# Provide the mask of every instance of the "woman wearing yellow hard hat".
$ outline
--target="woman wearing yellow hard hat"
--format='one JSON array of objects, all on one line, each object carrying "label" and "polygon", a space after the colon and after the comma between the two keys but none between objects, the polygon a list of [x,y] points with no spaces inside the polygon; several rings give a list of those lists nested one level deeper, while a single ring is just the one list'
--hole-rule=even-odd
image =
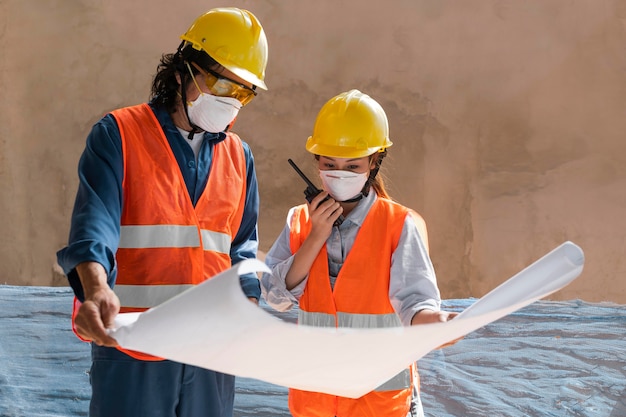
[{"label": "woman wearing yellow hard hat", "polygon": [[[83,340],[92,342],[90,417],[169,417],[232,417],[234,398],[234,376],[166,360],[122,348],[106,332],[118,312],[138,312],[146,310],[248,258],[255,258],[257,248],[258,190],[253,157],[249,146],[230,130],[239,110],[253,99],[259,90],[267,88],[264,80],[268,54],[267,40],[261,24],[251,12],[236,8],[216,8],[198,17],[183,35],[177,51],[162,56],[153,80],[150,102],[111,111],[93,126],[79,165],[79,183],[68,245],[56,255],[76,295],[73,323],[76,334]],[[242,290],[252,300],[258,303],[261,293],[257,276],[250,274],[241,277]]]},{"label": "woman wearing yellow hard hat", "polygon": [[[272,272],[263,275],[261,284],[264,297],[270,306],[282,312],[299,304],[298,325],[363,328],[408,326],[449,320],[457,314],[440,311],[440,296],[432,263],[429,257],[425,222],[419,214],[393,201],[386,192],[383,181],[378,172],[382,161],[392,143],[389,138],[388,121],[383,108],[371,97],[356,90],[349,90],[330,99],[319,112],[311,135],[306,142],[306,149],[315,156],[323,191],[307,203],[290,209],[284,229],[267,254],[266,261]],[[289,390],[289,407],[293,417],[402,417],[423,415],[419,392],[419,380],[415,366],[410,366],[363,397],[354,399],[293,389]]]}]

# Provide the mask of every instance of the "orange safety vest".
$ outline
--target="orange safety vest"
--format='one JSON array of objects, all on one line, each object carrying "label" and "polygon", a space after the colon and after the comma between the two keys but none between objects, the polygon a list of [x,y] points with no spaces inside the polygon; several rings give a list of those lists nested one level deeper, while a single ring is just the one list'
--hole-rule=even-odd
[{"label": "orange safety vest", "polygon": [[[146,104],[113,110],[120,131],[124,161],[123,198],[119,247],[116,256],[118,272],[114,291],[120,299],[121,313],[145,311],[231,267],[230,247],[242,221],[246,192],[246,161],[241,140],[235,133],[228,133],[226,139],[214,145],[210,176],[206,186],[195,207],[190,198],[180,169],[166,137],[151,108]],[[144,360],[160,360],[160,358],[134,351],[117,348],[133,357]]]},{"label": "orange safety vest", "polygon": [[[299,324],[323,327],[345,327],[362,328],[398,327],[402,325],[389,300],[389,288],[391,259],[400,237],[408,209],[387,199],[378,198],[371,208],[340,271],[333,290],[330,285],[326,245],[322,248],[313,264],[303,293],[299,302]],[[371,392],[357,399],[348,398],[293,389],[289,390],[289,407],[293,417],[406,417],[410,407],[415,369],[411,366]],[[292,253],[296,253],[311,230],[307,207],[303,204],[295,210],[291,221],[290,246]]]}]

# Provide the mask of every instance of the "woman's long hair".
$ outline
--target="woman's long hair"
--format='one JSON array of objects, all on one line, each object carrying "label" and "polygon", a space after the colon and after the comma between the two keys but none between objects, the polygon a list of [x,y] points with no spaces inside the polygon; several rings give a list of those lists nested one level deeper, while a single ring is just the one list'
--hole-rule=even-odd
[{"label": "woman's long hair", "polygon": [[370,179],[369,181],[372,187],[378,196],[384,198],[388,199],[392,199],[386,190],[384,182],[384,177],[379,170],[383,159],[386,155],[387,151],[386,150],[382,152],[377,152],[369,156],[370,163],[370,167],[373,163],[377,170],[376,174],[373,179]]}]

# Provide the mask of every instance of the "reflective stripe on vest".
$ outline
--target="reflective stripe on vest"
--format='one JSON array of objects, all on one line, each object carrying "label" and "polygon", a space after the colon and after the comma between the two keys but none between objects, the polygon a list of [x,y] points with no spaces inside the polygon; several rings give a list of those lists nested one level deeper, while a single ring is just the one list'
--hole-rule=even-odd
[{"label": "reflective stripe on vest", "polygon": [[127,226],[121,226],[119,248],[154,248],[161,247],[165,248],[200,247],[200,240],[196,226],[162,225],[129,225]]},{"label": "reflective stripe on vest", "polygon": [[230,254],[231,242],[231,237],[226,234],[204,229],[202,229],[201,233],[203,245],[203,249],[206,251],[212,251],[221,253],[226,254]]},{"label": "reflective stripe on vest", "polygon": [[308,312],[303,310],[299,310],[298,319],[298,324],[319,327],[337,327],[360,328],[377,328],[402,327],[401,321],[396,313],[384,314],[357,314],[337,312],[336,320],[334,314],[330,314],[315,312]]},{"label": "reflective stripe on vest", "polygon": [[[196,226],[168,225],[129,225],[121,227],[119,248],[167,248],[200,247],[200,242]],[[226,234],[204,229],[201,232],[203,250],[216,252],[225,254],[229,254],[231,245],[231,237]]]},{"label": "reflective stripe on vest", "polygon": [[136,309],[145,309],[154,307],[187,290],[194,286],[190,284],[183,284],[179,285],[115,285],[114,291],[120,300],[120,304],[126,307]]},{"label": "reflective stripe on vest", "polygon": [[[389,328],[402,326],[400,319],[395,313],[389,314],[355,314],[338,312],[336,318],[331,314],[322,313],[299,310],[298,315],[298,324],[319,327],[328,327],[333,328],[337,327],[352,328]],[[411,387],[411,381],[412,377],[409,369],[406,369],[401,372],[375,389],[378,392],[400,390]]]}]

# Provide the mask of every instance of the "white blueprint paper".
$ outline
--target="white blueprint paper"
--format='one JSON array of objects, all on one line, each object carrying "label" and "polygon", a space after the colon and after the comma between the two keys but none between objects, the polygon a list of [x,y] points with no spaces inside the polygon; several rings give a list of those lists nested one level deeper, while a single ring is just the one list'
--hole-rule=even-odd
[{"label": "white blueprint paper", "polygon": [[566,286],[583,272],[584,256],[582,250],[570,241],[561,245],[496,288],[449,322],[391,329],[335,329],[301,326],[281,321],[250,302],[242,293],[239,282],[239,274],[269,270],[258,260],[244,261],[236,266],[144,313],[119,314],[116,320],[116,328],[110,332],[121,346],[172,360],[239,376],[253,378],[278,385],[354,398],[364,395],[431,351],[445,343],[454,340],[513,312]]}]

